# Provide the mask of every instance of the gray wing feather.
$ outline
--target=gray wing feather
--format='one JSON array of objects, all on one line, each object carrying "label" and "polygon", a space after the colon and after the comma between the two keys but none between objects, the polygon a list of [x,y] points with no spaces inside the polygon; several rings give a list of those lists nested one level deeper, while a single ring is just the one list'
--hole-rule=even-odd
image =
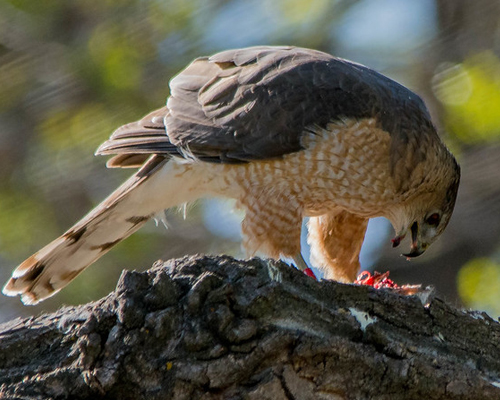
[{"label": "gray wing feather", "polygon": [[[240,162],[277,157],[302,149],[301,138],[312,125],[324,127],[330,122],[342,118],[375,118],[381,128],[393,136],[394,158],[391,163],[395,166],[409,143],[417,148],[416,160],[426,155],[418,155],[419,132],[435,135],[429,115],[421,99],[411,91],[386,77],[368,68],[318,51],[291,47],[252,47],[221,52],[211,57],[198,58],[170,82],[171,93],[166,106],[150,114],[139,121],[120,128],[98,150],[98,154],[165,154],[182,156],[189,153],[204,161],[223,162]],[[120,159],[114,158],[118,165]]]}]

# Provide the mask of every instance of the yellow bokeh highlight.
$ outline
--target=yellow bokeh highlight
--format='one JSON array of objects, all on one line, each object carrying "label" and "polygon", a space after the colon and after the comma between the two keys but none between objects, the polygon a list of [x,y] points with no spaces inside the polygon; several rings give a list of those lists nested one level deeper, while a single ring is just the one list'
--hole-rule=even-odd
[{"label": "yellow bokeh highlight", "polygon": [[500,304],[498,300],[498,294],[500,291],[500,263],[487,258],[478,258],[470,261],[463,266],[460,270],[457,277],[457,283],[459,295],[466,306],[487,311],[490,315],[495,316],[500,315]]},{"label": "yellow bokeh highlight", "polygon": [[500,140],[500,60],[491,52],[483,52],[467,59],[461,64],[450,64],[442,65],[439,72],[434,76],[433,85],[434,92],[445,108],[445,124],[447,129],[463,142],[470,144]]},{"label": "yellow bokeh highlight", "polygon": [[104,75],[106,83],[120,89],[133,89],[139,86],[142,76],[142,70],[141,66],[137,60],[137,54],[129,48],[121,47],[109,49],[104,65]]},{"label": "yellow bokeh highlight", "polygon": [[134,89],[138,87],[142,79],[142,67],[141,56],[150,51],[146,41],[140,39],[140,34],[136,37],[123,31],[122,27],[111,23],[109,24],[103,24],[94,30],[88,42],[88,50],[91,58],[99,67],[104,84],[120,89]]}]

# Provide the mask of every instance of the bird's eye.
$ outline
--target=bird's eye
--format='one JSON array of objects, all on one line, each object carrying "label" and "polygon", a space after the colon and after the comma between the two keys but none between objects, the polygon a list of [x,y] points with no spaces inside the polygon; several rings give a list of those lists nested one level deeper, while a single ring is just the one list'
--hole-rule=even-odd
[{"label": "bird's eye", "polygon": [[431,226],[437,226],[440,222],[440,215],[437,213],[433,213],[426,219],[426,223]]}]

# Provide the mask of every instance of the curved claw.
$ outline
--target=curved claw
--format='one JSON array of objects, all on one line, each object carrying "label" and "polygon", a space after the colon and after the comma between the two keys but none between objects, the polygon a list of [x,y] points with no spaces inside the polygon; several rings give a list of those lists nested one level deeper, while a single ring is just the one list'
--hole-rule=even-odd
[{"label": "curved claw", "polygon": [[395,238],[391,239],[392,245],[393,248],[398,247],[400,245],[401,241],[404,238],[400,236],[396,236]]}]

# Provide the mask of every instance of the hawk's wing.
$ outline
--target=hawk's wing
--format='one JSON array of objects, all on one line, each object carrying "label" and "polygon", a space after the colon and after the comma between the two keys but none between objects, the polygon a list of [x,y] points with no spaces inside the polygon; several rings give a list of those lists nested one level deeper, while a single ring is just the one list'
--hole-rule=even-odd
[{"label": "hawk's wing", "polygon": [[419,97],[401,85],[366,67],[340,59],[318,51],[292,47],[254,47],[227,51],[209,57],[198,58],[170,82],[171,93],[166,106],[133,123],[118,129],[98,150],[97,154],[119,154],[110,161],[110,166],[138,166],[151,154],[172,154],[218,162],[239,162],[276,157],[300,150],[302,135],[313,125],[324,127],[333,120],[344,118],[376,118],[379,125],[396,138],[395,145],[421,140],[416,135],[425,130],[434,131],[427,110]]}]

